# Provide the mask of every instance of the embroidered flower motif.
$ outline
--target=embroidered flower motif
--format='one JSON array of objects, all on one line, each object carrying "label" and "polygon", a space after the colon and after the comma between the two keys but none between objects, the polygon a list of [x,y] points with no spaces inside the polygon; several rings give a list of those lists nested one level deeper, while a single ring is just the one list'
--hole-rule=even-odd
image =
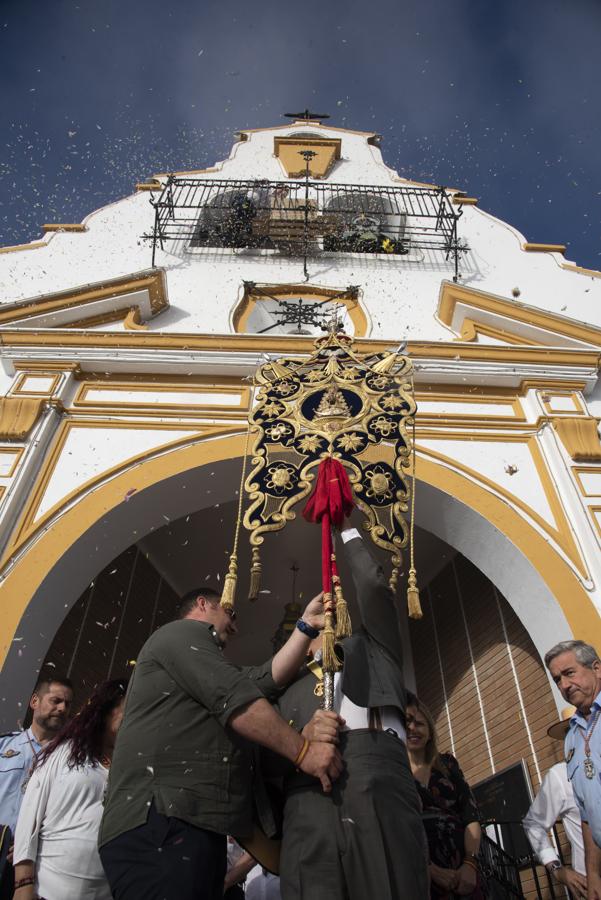
[{"label": "embroidered flower motif", "polygon": [[268,427],[265,431],[266,434],[272,442],[278,442],[288,435],[292,434],[293,430],[291,426],[283,422],[278,422]]},{"label": "embroidered flower motif", "polygon": [[318,449],[321,442],[320,436],[316,435],[304,435],[300,440],[298,444],[299,449],[304,453],[313,453]]},{"label": "embroidered flower motif", "polygon": [[349,434],[345,434],[339,437],[337,441],[337,446],[344,450],[346,452],[353,452],[362,448],[364,443],[364,439],[361,435],[354,433]]},{"label": "embroidered flower motif", "polygon": [[296,481],[296,472],[293,466],[282,463],[278,463],[268,467],[265,483],[267,489],[276,494],[280,495],[290,490],[294,485]]},{"label": "embroidered flower motif", "polygon": [[388,437],[396,431],[398,427],[396,422],[389,420],[386,416],[382,415],[371,422],[371,428],[382,437]]}]

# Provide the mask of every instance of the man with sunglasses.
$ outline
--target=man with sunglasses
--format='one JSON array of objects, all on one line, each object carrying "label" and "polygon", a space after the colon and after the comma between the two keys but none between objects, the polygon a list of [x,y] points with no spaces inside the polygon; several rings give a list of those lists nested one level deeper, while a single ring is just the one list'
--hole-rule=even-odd
[{"label": "man with sunglasses", "polygon": [[[234,609],[221,605],[219,592],[201,587],[186,594],[180,602],[179,618],[157,630],[140,651],[128,689],[125,711],[112,762],[99,841],[101,857],[115,900],[216,900],[222,896],[226,863],[226,835],[249,836],[252,830],[254,768],[250,742],[261,744],[291,761],[300,771],[319,780],[325,793],[342,771],[341,758],[335,745],[306,739],[285,722],[270,705],[284,685],[294,678],[307,653],[311,632],[323,626],[323,603],[320,595],[312,600],[285,646],[263,666],[237,668],[222,655],[223,647],[237,631]],[[256,809],[263,829],[271,832],[268,807]]]}]

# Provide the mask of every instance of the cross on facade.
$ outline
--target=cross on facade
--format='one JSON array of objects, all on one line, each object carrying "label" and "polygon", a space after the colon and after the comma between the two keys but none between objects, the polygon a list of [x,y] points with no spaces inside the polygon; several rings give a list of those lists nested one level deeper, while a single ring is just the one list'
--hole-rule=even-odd
[{"label": "cross on facade", "polygon": [[296,113],[288,113],[283,115],[286,117],[291,118],[295,120],[316,121],[323,119],[328,119],[331,117],[327,114],[319,114],[311,113],[307,107],[304,112]]}]

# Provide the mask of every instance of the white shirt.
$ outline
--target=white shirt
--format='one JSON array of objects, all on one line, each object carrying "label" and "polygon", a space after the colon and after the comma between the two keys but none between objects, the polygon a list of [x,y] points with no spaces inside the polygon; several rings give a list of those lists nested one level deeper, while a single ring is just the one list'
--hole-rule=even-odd
[{"label": "white shirt", "polygon": [[108,776],[107,769],[87,763],[80,767],[68,768],[67,761],[71,748],[68,742],[54,751],[45,763],[35,769],[28,783],[20,810],[15,833],[14,862],[34,860],[36,868],[36,893],[48,900],[111,900],[111,892],[102,867],[97,847],[98,832],[103,809],[102,803]]},{"label": "white shirt", "polygon": [[245,896],[246,900],[281,900],[280,885],[280,878],[268,872],[264,872],[261,866],[257,865],[249,873],[246,880],[245,889]]},{"label": "white shirt", "polygon": [[557,820],[561,819],[571,847],[572,857],[572,868],[580,874],[586,874],[584,858],[584,849],[580,815],[567,774],[565,761],[553,766],[544,777],[540,790],[523,821],[523,825],[533,850],[543,865],[558,858],[558,854],[551,841],[548,833]]}]

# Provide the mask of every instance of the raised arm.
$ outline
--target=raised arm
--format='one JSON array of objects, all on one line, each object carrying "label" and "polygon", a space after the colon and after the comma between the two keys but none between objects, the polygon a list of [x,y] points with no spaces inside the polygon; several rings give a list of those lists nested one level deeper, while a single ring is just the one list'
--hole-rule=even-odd
[{"label": "raised arm", "polygon": [[394,600],[394,596],[388,585],[384,572],[365,545],[357,530],[353,528],[341,530],[341,537],[344,544],[345,557],[349,563],[355,586],[357,598],[363,624],[370,637],[384,647],[402,667],[402,643],[399,619]]},{"label": "raised arm", "polygon": [[[308,634],[295,627],[292,633],[284,645],[272,659],[272,677],[278,687],[284,687],[290,683],[297,674],[306,659],[308,650],[312,637]],[[309,630],[320,631],[323,627],[324,622],[323,607],[323,593],[320,593],[308,604],[301,617],[302,621],[308,626]]]}]

